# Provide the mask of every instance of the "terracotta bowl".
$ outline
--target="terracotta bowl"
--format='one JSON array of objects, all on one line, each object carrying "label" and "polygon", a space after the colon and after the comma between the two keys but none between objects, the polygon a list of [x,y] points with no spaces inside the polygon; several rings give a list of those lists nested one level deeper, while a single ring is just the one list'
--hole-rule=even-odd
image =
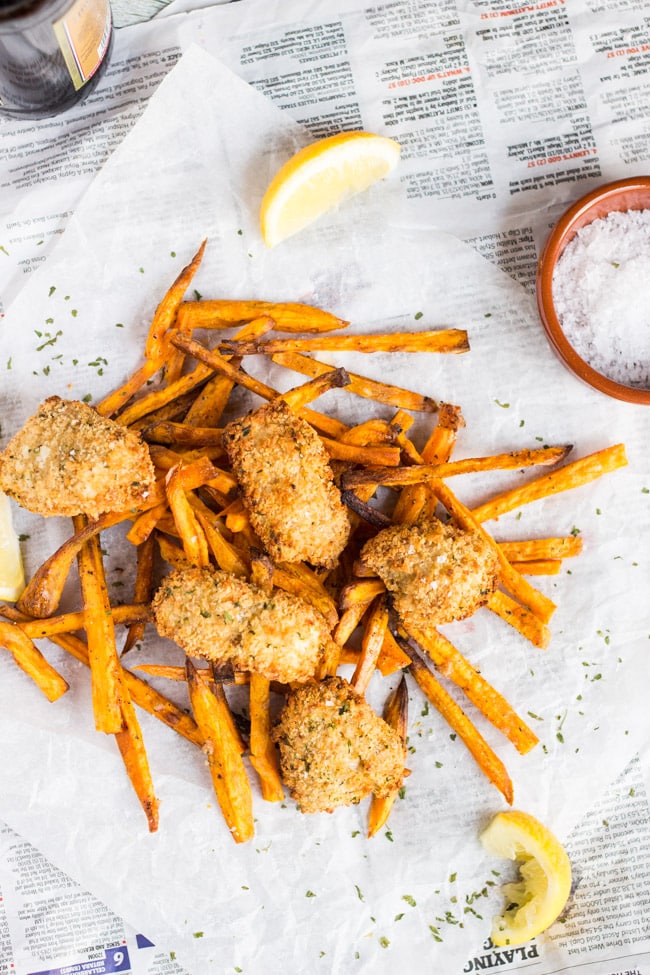
[{"label": "terracotta bowl", "polygon": [[632,403],[650,405],[650,389],[638,388],[619,383],[601,374],[581,358],[572,346],[563,331],[554,307],[552,283],[555,266],[566,246],[582,227],[615,211],[650,209],[650,177],[640,176],[608,183],[582,197],[565,212],[549,235],[538,263],[536,289],[538,310],[550,345],[567,368],[587,384],[607,395]]}]

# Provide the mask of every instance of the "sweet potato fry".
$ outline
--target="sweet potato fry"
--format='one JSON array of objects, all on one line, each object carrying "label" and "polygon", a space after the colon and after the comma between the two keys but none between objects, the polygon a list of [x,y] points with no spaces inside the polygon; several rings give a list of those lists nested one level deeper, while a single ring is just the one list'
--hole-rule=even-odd
[{"label": "sweet potato fry", "polygon": [[32,679],[49,701],[54,702],[69,689],[68,683],[45,658],[33,643],[29,636],[22,631],[19,626],[11,622],[0,622],[0,646],[10,652],[17,665]]},{"label": "sweet potato fry", "polygon": [[80,550],[88,539],[108,528],[124,520],[127,516],[122,513],[113,513],[85,523],[82,529],[71,536],[35,571],[24,590],[17,604],[18,609],[31,616],[46,617],[55,612],[58,607],[65,584],[73,564]]},{"label": "sweet potato fry", "polygon": [[146,542],[151,535],[161,519],[167,515],[170,510],[166,500],[138,516],[127,533],[126,537],[134,546],[138,546]]},{"label": "sweet potato fry", "polygon": [[340,610],[345,611],[353,606],[361,604],[366,604],[381,595],[385,594],[385,588],[384,583],[377,577],[366,579],[356,579],[347,584],[342,590],[340,596]]},{"label": "sweet potato fry", "polygon": [[[136,675],[127,670],[123,670],[123,677],[127,685],[129,693],[134,703],[195,745],[202,746],[203,740],[193,719],[184,711]],[[80,638],[71,634],[60,634],[49,637],[50,641],[58,646],[89,668],[88,647]],[[26,623],[30,622],[28,617],[14,608],[1,604],[0,614],[15,622]],[[182,680],[186,680],[184,668],[180,668],[182,675]]]},{"label": "sweet potato fry", "polygon": [[[146,605],[150,604],[154,593],[155,545],[155,540],[151,534],[138,546],[136,560],[136,575],[134,583],[133,599]],[[122,654],[127,653],[140,642],[144,639],[146,620],[129,623],[126,637],[122,650]]]},{"label": "sweet potato fry", "polygon": [[268,401],[275,399],[279,394],[275,390],[231,364],[227,356],[221,355],[218,351],[210,350],[197,341],[186,337],[174,329],[170,336],[171,343],[185,353],[197,359],[215,371],[226,376],[235,383],[247,389]]},{"label": "sweet potato fry", "polygon": [[142,438],[149,443],[154,443],[186,448],[191,448],[209,446],[220,447],[222,443],[222,428],[191,426],[187,424],[170,421],[160,421],[142,428]]},{"label": "sweet potato fry", "polygon": [[385,635],[388,625],[388,611],[385,594],[381,594],[373,601],[364,621],[361,648],[361,653],[350,683],[359,694],[364,695],[370,681],[383,645]]},{"label": "sweet potato fry", "polygon": [[[122,671],[116,647],[114,625],[107,589],[98,535],[94,535],[84,543],[77,556],[80,585],[83,601],[91,676],[93,711],[97,730],[114,734],[122,730],[123,724],[122,704],[127,694],[122,681]],[[78,516],[73,520],[76,532],[85,526],[87,520],[82,516]]]},{"label": "sweet potato fry", "polygon": [[514,560],[509,560],[513,568],[522,575],[556,575],[560,573],[562,564],[561,560],[551,559],[540,559],[538,560],[530,560],[523,562],[518,562]]},{"label": "sweet potato fry", "polygon": [[270,681],[258,674],[250,672],[250,698],[249,702],[251,727],[250,740],[250,760],[259,777],[262,796],[266,801],[275,802],[284,800],[284,790],[280,775],[276,749],[271,737],[270,698]]},{"label": "sweet potato fry", "polygon": [[176,468],[172,468],[168,474],[166,487],[169,506],[182,542],[185,554],[190,563],[197,566],[208,566],[210,562],[208,546],[204,531],[187,498],[185,485],[188,479],[183,476],[183,466]]},{"label": "sweet potato fry", "polygon": [[[406,626],[401,626],[418,647],[432,660],[438,672],[449,679],[460,688],[480,712],[502,733],[507,737],[521,754],[527,754],[538,742],[538,738],[502,695],[482,676],[451,642],[434,628],[424,631],[412,625]],[[409,648],[401,644],[407,654]]]},{"label": "sweet potato fry", "polygon": [[[74,611],[43,619],[39,618],[34,619],[30,618],[17,625],[31,640],[46,638],[51,638],[56,635],[82,630],[86,628],[87,616],[85,611]],[[146,622],[150,617],[150,609],[148,604],[125,604],[109,608],[114,624],[129,624],[137,622]]]},{"label": "sweet potato fry", "polygon": [[188,265],[183,268],[156,308],[145,343],[144,352],[146,359],[164,360],[168,350],[165,346],[165,340],[168,332],[175,323],[178,311],[184,296],[202,260],[207,242],[205,239]]},{"label": "sweet potato fry", "polygon": [[156,389],[136,400],[128,406],[116,417],[116,421],[123,426],[128,426],[166,405],[172,402],[179,397],[205,383],[214,370],[200,362],[192,372],[178,378],[161,389]]},{"label": "sweet potato fry", "polygon": [[388,352],[421,353],[463,353],[470,349],[466,330],[449,328],[416,332],[402,332],[331,336],[321,335],[311,338],[293,338],[244,341],[223,339],[218,341],[218,346],[223,354],[250,355],[259,354],[272,355],[285,352],[341,352],[348,351],[364,353]]},{"label": "sweet potato fry", "polygon": [[[386,702],[383,713],[383,717],[387,724],[398,733],[404,745],[404,757],[406,761],[406,744],[408,733],[408,690],[405,677],[403,675],[401,680]],[[386,823],[401,787],[398,785],[385,797],[372,796],[368,816],[368,825],[367,834],[369,838],[375,835]]]},{"label": "sweet potato fry", "polygon": [[505,766],[458,704],[439,683],[433,674],[417,655],[405,646],[404,648],[411,658],[410,671],[418,684],[429,700],[463,741],[486,777],[499,790],[511,806],[513,799],[513,786]]},{"label": "sweet potato fry", "polygon": [[[364,446],[346,443],[341,440],[335,440],[321,436],[321,440],[330,458],[355,464],[370,465],[391,465],[396,468],[399,464],[401,456],[399,447],[393,447],[385,445],[372,445]],[[365,483],[372,483],[371,479]]]},{"label": "sweet potato fry", "polygon": [[310,380],[283,393],[280,398],[292,409],[297,410],[311,402],[332,389],[345,387],[349,382],[348,374],[344,369],[340,368]]},{"label": "sweet potato fry", "polygon": [[[348,373],[350,381],[345,389],[361,397],[398,408],[403,408],[418,412],[432,413],[438,409],[438,403],[429,397],[396,386],[370,379],[354,373]],[[296,372],[316,377],[336,368],[306,355],[296,352],[274,353],[273,361]]]},{"label": "sweet potato fry", "polygon": [[291,332],[324,332],[346,328],[350,323],[324,310],[305,304],[293,302],[280,303],[257,300],[203,300],[183,302],[178,309],[176,319],[178,327],[185,331],[199,328],[204,329],[221,329],[262,317],[272,318],[278,331]]},{"label": "sweet potato fry", "polygon": [[187,681],[192,709],[205,743],[203,747],[209,766],[214,790],[226,823],[235,842],[245,842],[254,836],[254,826],[251,788],[241,756],[240,743],[233,734],[231,717],[223,688],[218,684],[214,684],[211,690],[198,675],[195,667],[188,658],[187,665]]},{"label": "sweet potato fry", "polygon": [[299,596],[318,610],[325,619],[330,630],[338,623],[338,615],[336,603],[314,571],[302,563],[280,563],[274,566],[273,577],[273,584],[278,588]]},{"label": "sweet potato fry", "polygon": [[578,487],[594,480],[627,464],[625,448],[624,444],[616,444],[565,465],[552,472],[544,473],[522,486],[496,495],[483,504],[472,509],[473,518],[479,523],[496,518],[509,511],[536,500]]},{"label": "sweet potato fry", "polygon": [[387,486],[408,486],[435,478],[446,478],[462,474],[493,470],[509,470],[535,465],[550,465],[561,461],[573,447],[562,446],[519,451],[483,457],[465,459],[432,465],[424,464],[414,464],[410,466],[391,467],[347,472],[342,476],[342,489],[354,489],[361,485],[371,483]]},{"label": "sweet potato fry", "polygon": [[[551,635],[549,627],[532,612],[503,591],[496,590],[488,596],[487,607],[502,619],[517,630],[536,647],[543,649],[548,647]],[[524,571],[526,571],[525,566],[529,564],[524,562]]]},{"label": "sweet potato fry", "polygon": [[159,804],[154,789],[150,768],[139,722],[135,710],[129,697],[125,696],[122,705],[122,710],[124,725],[123,729],[116,733],[115,738],[128,775],[137,796],[146,815],[150,832],[154,832],[158,829],[159,819]]},{"label": "sweet potato fry", "polygon": [[[193,426],[215,427],[219,424],[235,383],[228,377],[218,373],[201,388],[193,403],[188,410],[184,420],[186,424]],[[268,317],[261,317],[253,320],[238,330],[235,337],[244,339],[261,337],[275,325],[274,320]],[[229,361],[233,368],[238,369],[241,364],[241,358],[233,358]],[[178,328],[181,333],[184,329]]]},{"label": "sweet potato fry", "polygon": [[[248,564],[242,553],[229,542],[215,526],[212,518],[208,517],[203,507],[195,510],[196,516],[205,536],[209,550],[219,568],[232,574],[243,578],[248,575]],[[194,499],[190,502],[194,505]]]},{"label": "sweet potato fry", "polygon": [[502,552],[509,561],[526,562],[531,560],[546,559],[559,560],[569,557],[574,557],[581,553],[583,546],[582,538],[578,535],[568,535],[570,536],[544,538],[516,541],[498,541]]}]

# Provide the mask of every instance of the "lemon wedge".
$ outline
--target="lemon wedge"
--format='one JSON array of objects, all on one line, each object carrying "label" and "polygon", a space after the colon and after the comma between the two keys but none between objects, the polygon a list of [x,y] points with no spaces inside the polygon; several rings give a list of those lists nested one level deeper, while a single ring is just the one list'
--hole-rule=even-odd
[{"label": "lemon wedge", "polygon": [[0,491],[0,599],[13,602],[19,598],[25,586],[25,582],[22,558],[18,538],[13,527],[11,512],[9,501],[5,494]]},{"label": "lemon wedge", "polygon": [[522,944],[544,931],[556,920],[564,908],[570,892],[572,878],[570,861],[561,843],[544,825],[530,814],[515,809],[497,813],[480,837],[483,847],[491,854],[519,862],[519,882],[504,884],[502,889],[507,901],[507,906],[503,913],[493,919],[492,942],[497,947]]},{"label": "lemon wedge", "polygon": [[399,161],[401,147],[395,140],[362,131],[352,131],[321,139],[300,150],[283,165],[271,182],[261,203],[260,220],[262,235],[267,246],[272,247],[296,233],[347,198],[361,192],[393,170]]}]

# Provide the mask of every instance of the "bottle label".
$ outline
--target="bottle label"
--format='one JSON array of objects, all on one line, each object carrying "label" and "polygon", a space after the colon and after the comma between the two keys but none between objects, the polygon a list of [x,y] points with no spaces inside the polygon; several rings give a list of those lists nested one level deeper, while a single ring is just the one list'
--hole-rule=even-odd
[{"label": "bottle label", "polygon": [[64,15],[52,25],[75,90],[80,89],[92,76],[101,64],[109,44],[112,26],[110,6],[109,0],[75,0]]}]

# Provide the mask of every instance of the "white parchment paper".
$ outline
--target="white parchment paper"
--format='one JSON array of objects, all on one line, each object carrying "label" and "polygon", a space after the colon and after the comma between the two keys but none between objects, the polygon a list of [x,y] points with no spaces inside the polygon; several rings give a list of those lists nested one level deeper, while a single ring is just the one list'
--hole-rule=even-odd
[{"label": "white parchment paper", "polygon": [[[534,727],[542,744],[523,759],[478,717],[476,721],[506,763],[515,784],[515,804],[541,817],[563,838],[648,738],[644,682],[649,630],[646,604],[650,567],[644,534],[650,526],[650,473],[647,455],[650,413],[604,398],[579,383],[556,362],[544,340],[532,301],[518,286],[456,238],[409,227],[394,192],[398,173],[293,240],[267,252],[257,229],[258,206],[271,174],[308,137],[291,120],[203,52],[193,48],[161,85],[139,123],[98,175],[54,251],[0,322],[2,444],[47,395],[100,398],[137,366],[150,317],[163,292],[206,235],[210,243],[194,286],[205,297],[252,297],[309,301],[349,318],[355,330],[456,325],[468,328],[472,352],[463,356],[339,356],[336,360],[356,370],[462,405],[466,423],[456,453],[461,457],[550,443],[573,443],[576,457],[613,443],[626,442],[629,466],[590,485],[528,507],[487,526],[500,539],[581,532],[585,552],[556,575],[536,582],[557,604],[549,650],[539,651],[486,610],[445,631]],[[45,653],[68,676],[73,689],[51,706],[6,655],[0,657],[0,739],[3,743],[1,817],[158,945],[169,945],[189,972],[378,972],[404,965],[415,971],[454,971],[485,940],[499,898],[479,894],[502,864],[484,857],[476,835],[503,802],[416,688],[411,687],[410,779],[385,833],[367,841],[365,804],[330,815],[302,816],[291,803],[267,805],[256,795],[257,837],[246,847],[235,847],[221,820],[200,753],[145,715],[142,723],[161,804],[161,829],[150,836],[113,744],[93,730],[86,671],[46,644]],[[44,522],[14,508],[29,573],[68,535],[70,526],[60,518]],[[453,485],[468,504],[527,474],[470,477]],[[107,535],[109,576],[116,598],[131,579],[118,533]],[[338,391],[322,405],[351,423],[382,410]],[[138,659],[173,659],[173,648],[150,635]],[[374,677],[369,697],[379,708],[393,682]],[[274,371],[270,380],[289,387],[300,380]]]}]

